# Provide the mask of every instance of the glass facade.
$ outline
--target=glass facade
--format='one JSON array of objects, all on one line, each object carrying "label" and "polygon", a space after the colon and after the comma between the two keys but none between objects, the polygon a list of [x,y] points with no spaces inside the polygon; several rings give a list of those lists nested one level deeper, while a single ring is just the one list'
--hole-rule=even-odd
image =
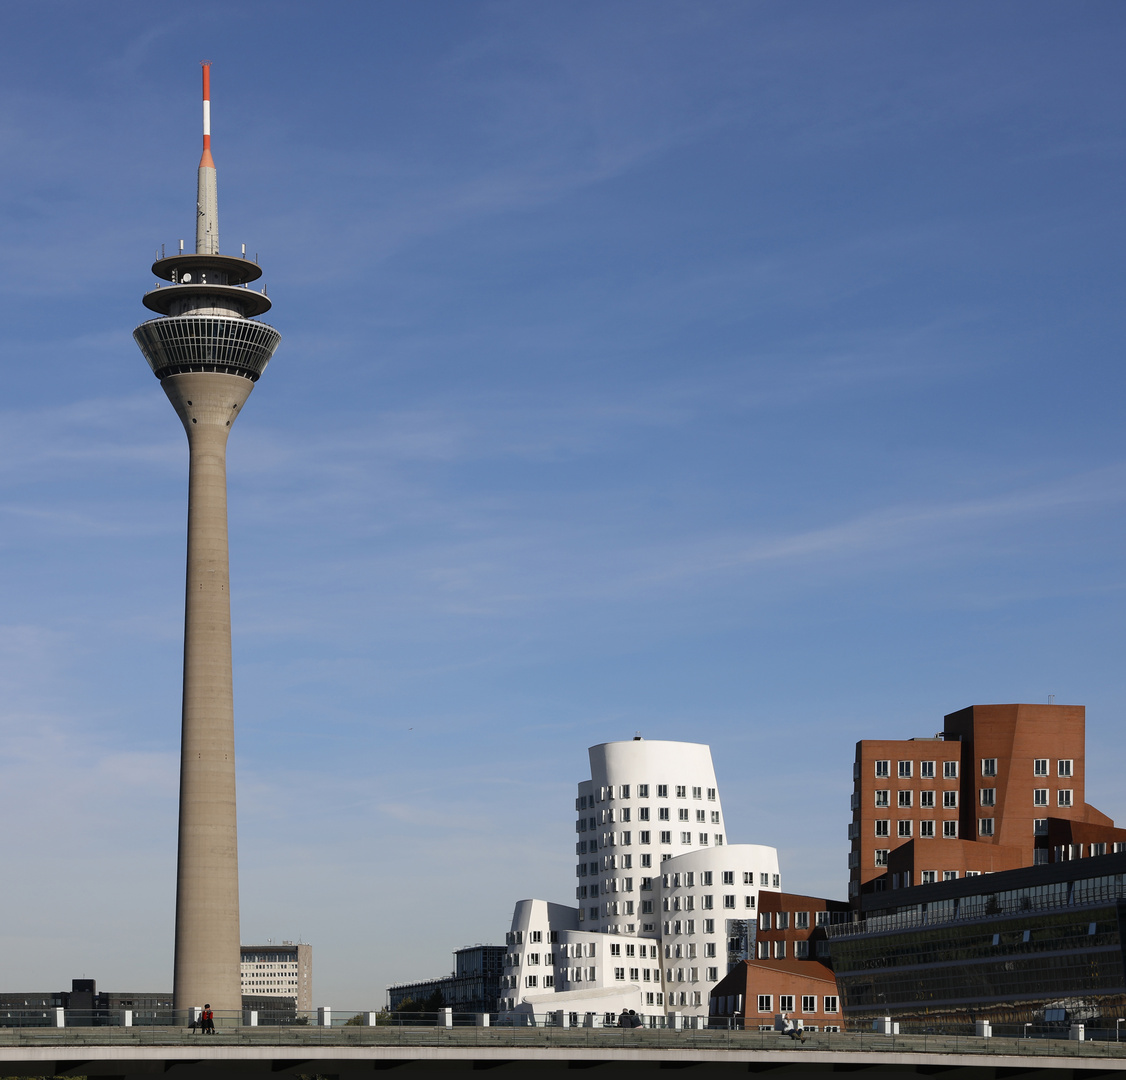
[{"label": "glass facade", "polygon": [[847,1019],[859,1021],[887,1015],[932,1030],[977,1019],[990,1019],[996,1024],[1041,1024],[1052,1017],[1113,1028],[1126,1003],[1126,971],[1122,931],[1126,913],[1126,875],[1115,874],[958,897],[913,905],[869,917],[865,922],[830,928],[832,962]]},{"label": "glass facade", "polygon": [[157,378],[193,371],[216,371],[239,375],[256,381],[267,365],[280,341],[280,333],[267,324],[243,318],[218,316],[176,316],[150,320],[135,329],[133,336]]}]

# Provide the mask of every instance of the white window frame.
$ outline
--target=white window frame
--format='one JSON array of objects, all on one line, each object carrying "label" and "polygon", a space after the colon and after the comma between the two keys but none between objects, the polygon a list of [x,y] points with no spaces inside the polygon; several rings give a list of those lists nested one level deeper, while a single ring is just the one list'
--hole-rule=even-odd
[{"label": "white window frame", "polygon": [[1074,759],[1057,759],[1057,777],[1070,778],[1073,776]]}]

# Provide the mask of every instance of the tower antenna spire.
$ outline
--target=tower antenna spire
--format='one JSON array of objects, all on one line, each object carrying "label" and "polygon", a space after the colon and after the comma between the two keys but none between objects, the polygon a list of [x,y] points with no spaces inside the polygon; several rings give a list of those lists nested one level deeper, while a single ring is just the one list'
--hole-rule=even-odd
[{"label": "tower antenna spire", "polygon": [[219,254],[217,193],[217,174],[211,151],[210,116],[210,61],[202,61],[203,148],[198,170],[197,187],[196,254]]}]

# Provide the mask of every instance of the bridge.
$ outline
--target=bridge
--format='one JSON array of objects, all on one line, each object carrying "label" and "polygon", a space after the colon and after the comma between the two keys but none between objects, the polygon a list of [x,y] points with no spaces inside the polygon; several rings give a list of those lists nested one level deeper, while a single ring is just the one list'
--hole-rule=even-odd
[{"label": "bridge", "polygon": [[876,1079],[935,1077],[948,1080],[1057,1080],[1126,1080],[1126,1043],[931,1035],[886,1036],[873,1033],[817,1033],[800,1043],[773,1032],[518,1028],[437,1028],[405,1026],[364,1028],[236,1028],[202,1036],[180,1028],[126,1028],[0,1029],[0,1076],[52,1076],[186,1080],[286,1080],[317,1077],[338,1080],[372,1080],[373,1074],[393,1073],[396,1080],[437,1080],[460,1072],[491,1071],[497,1078],[559,1074],[566,1070],[594,1070],[593,1076],[640,1078],[661,1070],[687,1070],[688,1078],[768,1073],[780,1080],[858,1072]]}]

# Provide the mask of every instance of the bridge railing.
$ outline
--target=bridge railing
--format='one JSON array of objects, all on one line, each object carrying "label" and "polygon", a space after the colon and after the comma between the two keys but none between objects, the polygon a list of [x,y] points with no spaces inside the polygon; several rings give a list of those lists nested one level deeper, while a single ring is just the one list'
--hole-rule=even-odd
[{"label": "bridge railing", "polygon": [[641,1028],[607,1026],[605,1014],[581,1014],[583,1023],[573,1024],[556,1013],[518,1014],[432,1012],[391,1013],[385,1010],[336,1010],[324,1008],[307,1013],[291,1014],[285,1023],[264,1024],[243,1013],[215,1012],[213,1034],[192,1011],[183,1015],[131,1017],[107,1014],[106,1010],[67,1010],[45,1009],[0,1008],[0,1046],[89,1045],[171,1046],[198,1045],[198,1040],[214,1040],[214,1044],[277,1047],[284,1057],[299,1049],[303,1054],[319,1047],[537,1047],[759,1050],[795,1052],[926,1053],[1043,1057],[1073,1056],[1126,1059],[1126,1041],[1119,1042],[1117,1028],[1085,1029],[1083,1041],[1053,1032],[1006,1033],[995,1028],[992,1038],[952,1031],[884,1034],[870,1029],[818,1030],[813,1024],[798,1035],[744,1026],[741,1018],[644,1017]]}]

